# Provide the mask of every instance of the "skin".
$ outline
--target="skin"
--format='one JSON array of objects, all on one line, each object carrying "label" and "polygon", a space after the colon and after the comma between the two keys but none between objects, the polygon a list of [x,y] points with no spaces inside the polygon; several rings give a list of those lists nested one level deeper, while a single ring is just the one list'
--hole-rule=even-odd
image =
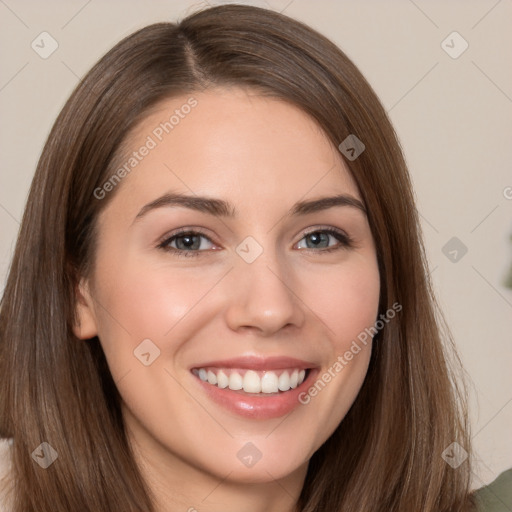
[{"label": "skin", "polygon": [[[362,200],[340,154],[308,114],[280,100],[265,98],[247,90],[219,88],[195,94],[198,104],[121,182],[98,219],[98,242],[93,272],[80,282],[76,333],[82,340],[98,335],[120,394],[129,439],[142,472],[153,490],[158,511],[261,512],[293,511],[305,479],[309,459],[340,423],[358,394],[366,374],[371,351],[371,341],[309,403],[296,408],[285,418],[253,420],[235,414],[210,401],[188,369],[196,363],[245,355],[288,356],[312,361],[325,372],[366,327],[374,325],[377,316],[380,285],[375,246],[365,213],[354,207],[338,206],[294,218],[286,214],[297,201],[345,193]],[[168,191],[219,198],[231,202],[239,214],[236,219],[217,217],[182,207],[161,206],[133,221],[143,207]],[[188,100],[189,95],[164,101],[139,124],[126,142],[127,149],[136,151],[157,126]],[[163,237],[182,227],[204,231],[197,257],[181,257],[156,246]],[[341,245],[335,237],[326,234],[318,249],[304,233],[332,227],[342,230],[353,240],[353,246],[326,253],[324,247]],[[143,365],[132,353],[143,339],[151,339],[161,352],[150,366]],[[250,265],[236,253],[236,247],[251,235],[264,250]],[[253,467],[246,467],[237,457],[238,450],[251,441],[263,455]],[[173,248],[184,248],[183,238],[169,242]]]}]

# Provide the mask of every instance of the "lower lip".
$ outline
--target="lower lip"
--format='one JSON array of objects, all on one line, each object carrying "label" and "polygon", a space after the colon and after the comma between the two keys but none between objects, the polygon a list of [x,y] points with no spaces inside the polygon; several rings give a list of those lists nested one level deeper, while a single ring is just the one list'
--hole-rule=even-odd
[{"label": "lower lip", "polygon": [[193,375],[199,384],[211,400],[229,410],[241,416],[253,419],[268,419],[281,417],[288,414],[301,404],[299,400],[299,395],[308,389],[318,373],[319,369],[310,369],[307,377],[297,388],[277,394],[247,394],[225,388],[222,389],[215,385],[210,384],[201,380],[198,376]]}]

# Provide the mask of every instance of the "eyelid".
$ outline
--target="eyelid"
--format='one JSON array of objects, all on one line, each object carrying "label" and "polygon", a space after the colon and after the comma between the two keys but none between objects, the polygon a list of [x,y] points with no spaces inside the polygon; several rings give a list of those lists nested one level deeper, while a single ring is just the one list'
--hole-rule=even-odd
[{"label": "eyelid", "polygon": [[216,245],[209,234],[201,228],[197,228],[192,226],[190,227],[184,227],[168,232],[161,237],[157,241],[157,247],[167,242],[172,238],[185,234],[194,234],[203,236]]}]

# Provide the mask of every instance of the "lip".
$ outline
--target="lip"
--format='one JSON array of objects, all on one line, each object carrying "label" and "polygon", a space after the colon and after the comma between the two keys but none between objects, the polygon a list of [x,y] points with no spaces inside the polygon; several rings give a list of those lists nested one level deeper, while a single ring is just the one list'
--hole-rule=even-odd
[{"label": "lip", "polygon": [[192,366],[190,370],[207,367],[249,369],[257,371],[296,368],[309,370],[305,380],[297,387],[288,391],[270,395],[244,393],[226,388],[222,389],[203,381],[197,376],[192,373],[193,378],[211,401],[233,413],[243,417],[255,420],[264,420],[281,417],[293,411],[296,407],[300,406],[299,395],[311,386],[319,372],[318,364],[288,357],[278,357],[262,358],[251,356],[247,356],[226,360],[211,361]]},{"label": "lip", "polygon": [[224,368],[228,368],[251,369],[256,371],[286,369],[292,368],[305,369],[310,369],[318,366],[315,363],[288,357],[280,356],[269,357],[247,356],[240,357],[223,360],[210,361],[195,365],[189,369],[211,367]]}]

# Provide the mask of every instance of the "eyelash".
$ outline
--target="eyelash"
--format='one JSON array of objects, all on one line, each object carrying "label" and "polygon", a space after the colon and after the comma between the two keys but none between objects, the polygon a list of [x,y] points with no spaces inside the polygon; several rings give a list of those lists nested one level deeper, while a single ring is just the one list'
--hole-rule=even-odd
[{"label": "eyelash", "polygon": [[[344,249],[348,249],[354,247],[353,240],[346,234],[340,230],[333,228],[317,228],[317,229],[303,232],[301,240],[306,236],[316,233],[325,233],[332,236],[337,239],[340,243],[332,247],[320,249],[315,249],[311,248],[305,249],[299,249],[302,251],[328,253]],[[178,257],[197,257],[206,250],[183,250],[169,247],[169,244],[177,238],[187,235],[198,235],[204,237],[213,243],[207,235],[201,231],[182,229],[170,236],[166,236],[157,246],[157,248],[173,254]]]}]

